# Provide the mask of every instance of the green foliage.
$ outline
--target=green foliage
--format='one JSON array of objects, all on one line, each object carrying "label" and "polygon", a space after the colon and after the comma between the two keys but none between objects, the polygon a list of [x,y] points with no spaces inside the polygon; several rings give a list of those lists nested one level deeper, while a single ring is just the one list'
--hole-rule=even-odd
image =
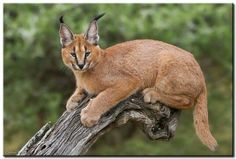
[{"label": "green foliage", "polygon": [[24,143],[45,123],[49,121],[55,122],[64,110],[66,101],[73,91],[75,83],[73,75],[63,64],[60,55],[60,47],[58,33],[59,17],[65,14],[65,21],[75,33],[80,33],[86,30],[89,22],[94,15],[105,12],[107,14],[99,21],[100,41],[100,46],[104,48],[124,41],[143,38],[160,40],[177,46],[193,53],[200,64],[205,75],[208,89],[209,120],[212,131],[219,143],[219,148],[217,152],[213,153],[200,143],[194,132],[192,116],[192,111],[183,111],[175,138],[169,142],[151,141],[134,125],[130,124],[124,127],[116,129],[101,138],[90,150],[88,154],[133,155],[232,155],[232,149],[232,28],[232,5],[227,4],[108,4],[4,4],[4,11],[4,154],[15,154]]}]

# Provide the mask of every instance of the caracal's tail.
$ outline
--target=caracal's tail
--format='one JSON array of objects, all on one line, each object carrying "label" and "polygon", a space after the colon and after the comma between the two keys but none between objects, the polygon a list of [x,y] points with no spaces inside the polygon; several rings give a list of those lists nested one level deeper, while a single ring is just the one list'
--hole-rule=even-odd
[{"label": "caracal's tail", "polygon": [[212,135],[209,128],[208,119],[207,99],[207,91],[205,86],[203,90],[200,94],[196,102],[195,108],[193,113],[194,123],[194,124],[196,131],[197,136],[199,137],[203,144],[207,146],[211,151],[215,151],[215,150],[217,146],[217,142],[213,136]]}]

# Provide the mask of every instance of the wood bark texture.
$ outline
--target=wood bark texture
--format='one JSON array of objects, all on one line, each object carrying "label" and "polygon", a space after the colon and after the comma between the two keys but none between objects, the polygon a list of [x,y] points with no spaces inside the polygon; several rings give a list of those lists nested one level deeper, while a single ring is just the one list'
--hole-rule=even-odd
[{"label": "wood bark texture", "polygon": [[143,102],[143,98],[141,94],[137,93],[138,94],[133,95],[127,99],[121,102],[108,112],[102,116],[98,123],[94,126],[89,128],[85,127],[81,124],[80,117],[80,113],[81,109],[85,107],[88,103],[92,96],[88,96],[83,99],[78,105],[74,112],[69,113],[66,110],[53,126],[49,122],[41,128],[22,148],[17,155],[20,156],[71,156],[86,155],[86,153],[89,149],[96,141],[99,137],[105,133],[113,128],[126,124],[130,120],[140,123],[142,127],[144,132],[150,139],[155,140],[168,140],[174,136],[176,128],[177,128],[178,118],[180,114],[180,110],[172,109],[160,103],[152,104],[148,104]]}]

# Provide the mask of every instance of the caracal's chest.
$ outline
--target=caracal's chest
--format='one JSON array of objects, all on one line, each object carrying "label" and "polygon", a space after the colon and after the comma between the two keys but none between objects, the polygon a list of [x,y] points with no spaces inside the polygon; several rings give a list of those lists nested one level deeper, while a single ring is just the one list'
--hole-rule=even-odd
[{"label": "caracal's chest", "polygon": [[83,74],[78,78],[77,79],[77,86],[79,86],[83,89],[88,93],[93,95],[97,95],[98,94],[102,91],[106,89],[107,86],[106,85],[103,80],[104,77],[103,77],[97,73],[95,72],[92,72]]}]

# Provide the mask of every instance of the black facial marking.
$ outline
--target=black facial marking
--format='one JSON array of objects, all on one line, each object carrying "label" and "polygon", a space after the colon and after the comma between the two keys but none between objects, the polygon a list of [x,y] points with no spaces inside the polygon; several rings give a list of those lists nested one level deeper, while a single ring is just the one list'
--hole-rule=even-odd
[{"label": "black facial marking", "polygon": [[85,53],[84,57],[84,62],[90,54],[90,51],[88,51],[86,46],[84,46],[85,50],[85,51],[84,55]]},{"label": "black facial marking", "polygon": [[84,56],[84,60],[83,62],[85,65],[86,61],[86,56]]},{"label": "black facial marking", "polygon": [[[73,47],[73,52],[70,54],[75,58],[75,60],[77,65],[79,65],[78,61],[75,50],[75,47]],[[72,54],[73,54],[74,55],[72,55]]]},{"label": "black facial marking", "polygon": [[78,61],[77,56],[75,56],[75,60],[77,65],[79,65]]},{"label": "black facial marking", "polygon": [[74,57],[76,57],[75,48],[74,46],[72,53],[71,51],[71,55]]}]

